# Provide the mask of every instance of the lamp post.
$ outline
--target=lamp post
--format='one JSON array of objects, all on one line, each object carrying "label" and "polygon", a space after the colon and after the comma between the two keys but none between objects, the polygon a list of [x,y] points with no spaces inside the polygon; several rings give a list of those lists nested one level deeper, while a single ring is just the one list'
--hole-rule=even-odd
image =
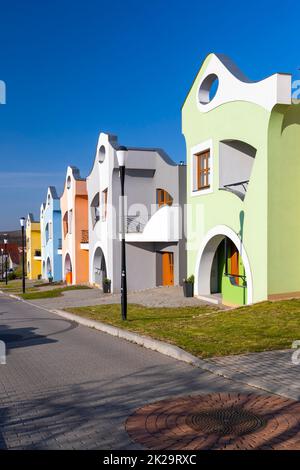
[{"label": "lamp post", "polygon": [[1,248],[1,281],[3,281],[3,274],[4,270],[3,257],[4,250],[5,249]]},{"label": "lamp post", "polygon": [[21,228],[22,234],[22,292],[25,293],[25,235],[24,231],[25,223],[25,218],[21,216],[20,221]]},{"label": "lamp post", "polygon": [[7,243],[8,241],[5,237],[4,242],[4,247],[5,263],[5,283],[7,286],[8,282],[8,274],[7,270],[8,272],[7,259]]},{"label": "lamp post", "polygon": [[121,187],[121,308],[122,320],[127,320],[127,290],[126,267],[126,260],[125,237],[125,201],[124,196],[125,174],[125,167],[127,151],[127,148],[123,146],[120,146],[117,151],[117,155],[119,167]]}]

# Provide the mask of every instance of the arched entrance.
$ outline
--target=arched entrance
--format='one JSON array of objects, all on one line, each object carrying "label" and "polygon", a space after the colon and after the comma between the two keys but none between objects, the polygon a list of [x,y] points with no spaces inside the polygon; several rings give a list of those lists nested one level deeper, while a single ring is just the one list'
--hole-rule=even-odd
[{"label": "arched entrance", "polygon": [[252,277],[249,260],[242,242],[238,235],[231,229],[223,224],[210,230],[204,238],[198,253],[195,270],[195,294],[198,295],[208,296],[219,291],[227,303],[238,304],[251,304],[253,300],[253,288]]},{"label": "arched entrance", "polygon": [[51,261],[49,257],[47,258],[46,269],[46,276],[47,278],[52,277],[53,277],[52,269],[51,265]]},{"label": "arched entrance", "polygon": [[46,279],[46,266],[45,261],[43,261],[42,266],[42,273],[43,279]]},{"label": "arched entrance", "polygon": [[67,283],[68,284],[72,284],[72,264],[70,255],[67,253],[65,257],[64,268],[65,279]]},{"label": "arched entrance", "polygon": [[92,269],[93,269],[93,283],[100,287],[102,287],[103,283],[103,281],[107,276],[107,271],[105,257],[103,251],[101,247],[97,247],[94,254]]}]

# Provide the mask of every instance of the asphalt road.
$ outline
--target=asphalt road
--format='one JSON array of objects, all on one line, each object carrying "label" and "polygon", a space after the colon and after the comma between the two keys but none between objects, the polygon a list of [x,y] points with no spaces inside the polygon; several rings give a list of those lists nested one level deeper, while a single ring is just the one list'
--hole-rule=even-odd
[{"label": "asphalt road", "polygon": [[125,341],[66,320],[38,307],[0,295],[0,336],[7,344],[7,365],[0,365],[0,449],[140,449],[139,445],[130,441],[124,427],[125,420],[135,409],[149,402],[176,396],[224,391],[253,392],[251,388],[232,382]]}]

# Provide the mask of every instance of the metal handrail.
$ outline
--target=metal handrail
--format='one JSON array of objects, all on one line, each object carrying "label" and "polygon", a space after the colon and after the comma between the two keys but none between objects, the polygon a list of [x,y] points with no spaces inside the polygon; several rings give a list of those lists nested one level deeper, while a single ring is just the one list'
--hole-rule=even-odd
[{"label": "metal handrail", "polygon": [[136,215],[132,216],[127,216],[125,220],[126,233],[139,233],[143,232],[144,229],[147,222],[139,218],[139,215]]}]

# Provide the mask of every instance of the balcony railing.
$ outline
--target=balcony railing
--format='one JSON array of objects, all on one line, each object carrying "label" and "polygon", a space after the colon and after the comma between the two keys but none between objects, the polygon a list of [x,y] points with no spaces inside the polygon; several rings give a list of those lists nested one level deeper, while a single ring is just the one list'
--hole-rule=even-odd
[{"label": "balcony railing", "polygon": [[138,216],[134,215],[136,216],[127,216],[125,219],[125,227],[126,233],[139,233],[143,232],[144,229],[147,222],[148,221],[143,220]]},{"label": "balcony railing", "polygon": [[82,230],[81,233],[81,243],[84,243],[85,244],[89,243],[89,234],[88,230]]}]

